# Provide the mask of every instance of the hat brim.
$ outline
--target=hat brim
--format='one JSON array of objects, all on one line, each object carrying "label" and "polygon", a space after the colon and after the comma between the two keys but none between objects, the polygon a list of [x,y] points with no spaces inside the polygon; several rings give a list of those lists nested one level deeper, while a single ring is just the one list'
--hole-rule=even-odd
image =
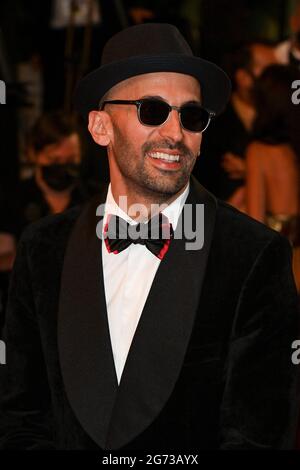
[{"label": "hat brim", "polygon": [[231,91],[231,84],[229,79],[223,70],[213,63],[198,57],[181,54],[164,54],[157,56],[137,56],[104,65],[95,70],[82,79],[77,86],[75,93],[75,107],[86,119],[90,111],[98,109],[101,98],[115,85],[131,77],[154,72],[173,72],[186,74],[195,77],[200,83],[203,100],[203,106],[208,110],[216,115],[220,114],[224,109],[229,99]]}]

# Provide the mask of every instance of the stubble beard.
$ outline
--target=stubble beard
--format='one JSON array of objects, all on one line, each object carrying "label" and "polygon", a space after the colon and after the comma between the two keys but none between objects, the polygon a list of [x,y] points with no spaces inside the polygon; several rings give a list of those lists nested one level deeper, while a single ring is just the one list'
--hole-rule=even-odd
[{"label": "stubble beard", "polygon": [[[160,203],[167,200],[181,191],[187,184],[196,161],[197,157],[181,141],[175,144],[166,140],[158,142],[147,142],[142,146],[140,155],[137,155],[130,141],[125,137],[117,126],[114,126],[115,142],[114,154],[116,163],[123,178],[128,181],[128,185],[137,195],[153,199]],[[162,171],[160,176],[157,174],[159,170],[155,171],[155,169],[150,167],[147,161],[147,154],[153,150],[158,149],[167,149],[178,150],[181,155],[181,159],[182,165],[180,171]]]}]

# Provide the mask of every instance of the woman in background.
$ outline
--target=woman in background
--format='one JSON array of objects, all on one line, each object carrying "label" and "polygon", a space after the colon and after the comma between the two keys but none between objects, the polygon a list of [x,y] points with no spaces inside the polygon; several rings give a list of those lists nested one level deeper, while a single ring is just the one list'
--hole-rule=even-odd
[{"label": "woman in background", "polygon": [[253,128],[253,140],[247,149],[246,158],[246,203],[247,213],[252,217],[264,223],[288,237],[294,248],[294,270],[297,286],[300,291],[300,214],[299,200],[300,188],[299,184],[300,140],[300,108],[292,102],[292,83],[300,78],[299,70],[291,66],[273,65],[266,69],[256,82],[254,90],[254,96],[256,108],[256,116]]}]

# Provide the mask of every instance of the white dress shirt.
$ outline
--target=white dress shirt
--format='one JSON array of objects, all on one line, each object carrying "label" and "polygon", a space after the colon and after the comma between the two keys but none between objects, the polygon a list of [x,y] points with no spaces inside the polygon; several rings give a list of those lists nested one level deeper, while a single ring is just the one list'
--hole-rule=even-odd
[{"label": "white dress shirt", "polygon": [[[102,255],[103,273],[108,319],[111,342],[118,384],[120,381],[132,340],[157,270],[161,261],[147,249],[145,245],[132,244],[126,249],[117,254],[109,253],[102,239]],[[189,192],[189,183],[185,190],[168,206],[162,212],[168,219],[175,231],[181,212]],[[120,216],[130,224],[138,223],[130,218],[117,204],[114,199],[109,185],[104,214],[103,227],[105,227],[108,213]]]}]

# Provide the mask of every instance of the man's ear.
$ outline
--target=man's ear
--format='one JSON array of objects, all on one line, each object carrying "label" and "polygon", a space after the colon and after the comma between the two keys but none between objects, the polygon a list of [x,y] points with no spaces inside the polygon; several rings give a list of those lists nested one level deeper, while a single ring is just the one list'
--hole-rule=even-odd
[{"label": "man's ear", "polygon": [[93,138],[96,143],[102,146],[108,146],[111,140],[111,127],[112,129],[110,118],[106,112],[102,111],[91,111],[89,114],[89,122],[88,127],[89,131]]}]

